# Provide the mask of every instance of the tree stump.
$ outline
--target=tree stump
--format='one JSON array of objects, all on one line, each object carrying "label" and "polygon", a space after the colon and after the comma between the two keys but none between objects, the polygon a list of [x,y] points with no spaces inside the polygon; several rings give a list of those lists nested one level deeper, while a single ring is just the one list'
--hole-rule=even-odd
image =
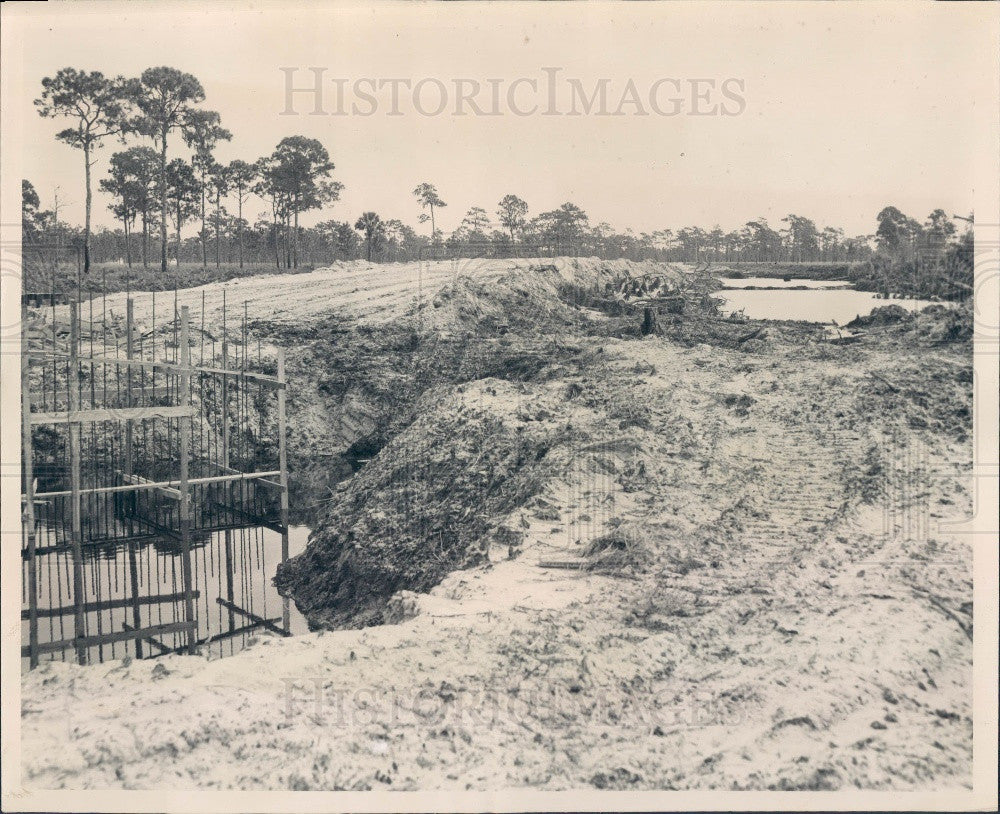
[{"label": "tree stump", "polygon": [[644,336],[655,333],[657,327],[656,320],[656,311],[651,307],[645,307],[644,310],[643,321],[641,327],[641,334]]}]

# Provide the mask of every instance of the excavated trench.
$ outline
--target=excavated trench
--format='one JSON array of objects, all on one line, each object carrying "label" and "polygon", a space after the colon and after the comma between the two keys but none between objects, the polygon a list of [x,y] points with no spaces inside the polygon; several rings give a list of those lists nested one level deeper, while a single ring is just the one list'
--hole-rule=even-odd
[{"label": "excavated trench", "polygon": [[[290,369],[289,434],[293,519],[314,529],[307,550],[280,568],[275,579],[279,592],[292,598],[314,628],[352,627],[383,623],[386,601],[399,590],[428,591],[451,571],[483,563],[491,545],[506,545],[515,556],[521,534],[497,520],[532,498],[545,478],[549,449],[567,444],[573,427],[555,429],[536,421],[505,420],[506,409],[538,388],[586,370],[601,353],[602,336],[640,337],[640,319],[606,296],[634,273],[614,266],[578,266],[567,260],[569,266],[540,265],[485,283],[462,277],[399,321],[375,327],[334,321],[299,329],[259,321],[250,327],[296,349],[295,364]],[[489,380],[506,392],[493,404],[489,386],[469,401],[465,386]],[[682,278],[677,269],[649,265],[667,281]]]},{"label": "excavated trench", "polygon": [[[462,277],[403,318],[377,327],[337,322],[292,329],[263,324],[254,327],[298,348],[291,375],[289,443],[296,520],[314,529],[306,550],[280,567],[274,581],[281,594],[292,598],[313,628],[359,627],[387,622],[387,603],[399,591],[427,592],[453,571],[483,564],[499,549],[516,558],[525,532],[510,518],[528,505],[536,506],[545,485],[572,468],[575,450],[609,428],[624,437],[651,428],[648,408],[625,394],[634,386],[634,376],[616,385],[603,355],[607,341],[642,341],[646,313],[608,293],[636,280],[634,271],[596,266],[580,269],[539,266],[484,283]],[[751,358],[801,346],[824,354],[823,327],[799,323],[756,322],[721,317],[712,298],[696,286],[679,306],[658,312],[654,331],[671,345]],[[679,458],[712,459],[705,439],[691,437],[691,422],[679,422],[663,437]],[[744,417],[753,401],[732,393],[723,407]],[[654,366],[638,366],[635,375],[655,375]],[[940,320],[930,316],[926,330],[938,331]],[[656,271],[663,276],[683,273],[661,266]],[[613,476],[627,482],[628,472]]]}]

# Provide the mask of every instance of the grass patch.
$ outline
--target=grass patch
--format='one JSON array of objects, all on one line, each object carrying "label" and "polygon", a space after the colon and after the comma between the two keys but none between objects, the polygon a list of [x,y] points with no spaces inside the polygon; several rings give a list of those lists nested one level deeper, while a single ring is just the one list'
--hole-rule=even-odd
[{"label": "grass patch", "polygon": [[589,570],[620,576],[628,576],[647,572],[656,560],[652,542],[647,531],[640,526],[623,524],[592,540],[584,555],[590,558]]}]

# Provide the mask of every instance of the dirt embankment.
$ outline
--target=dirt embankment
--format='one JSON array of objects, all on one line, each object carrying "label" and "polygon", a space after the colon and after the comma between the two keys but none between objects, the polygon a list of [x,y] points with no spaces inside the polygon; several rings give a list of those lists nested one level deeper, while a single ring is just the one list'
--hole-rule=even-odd
[{"label": "dirt embankment", "polygon": [[[552,472],[548,452],[558,447],[564,456],[582,430],[570,421],[555,424],[545,421],[578,395],[568,380],[591,367],[601,351],[599,336],[639,334],[639,325],[620,292],[629,280],[655,280],[659,288],[682,290],[690,273],[673,266],[560,259],[518,267],[485,282],[473,276],[459,277],[403,317],[378,327],[329,324],[287,330],[258,320],[253,328],[300,346],[294,368],[291,441],[294,467],[317,499],[316,530],[307,552],[279,570],[277,583],[318,628],[381,623],[387,600],[398,590],[427,591],[453,569],[484,563],[492,542],[502,541],[515,551],[523,532],[497,520],[532,498]],[[316,449],[322,443],[340,446],[339,456],[351,462],[374,460],[341,488],[326,480],[329,498],[318,497],[316,473],[329,477],[330,467]],[[515,407],[542,385],[570,388],[551,408],[508,414],[502,407],[505,398]],[[702,291],[688,295],[694,308],[713,308]],[[466,391],[465,384],[493,381],[494,387]],[[594,305],[619,315],[610,322]],[[514,384],[500,397],[496,385]],[[623,405],[625,428],[632,412]]]},{"label": "dirt embankment", "polygon": [[[316,627],[362,626],[384,622],[389,600],[400,590],[427,592],[451,571],[486,563],[493,544],[517,555],[525,529],[509,520],[512,512],[529,504],[578,457],[581,444],[607,441],[606,427],[615,430],[614,443],[633,444],[637,435],[652,429],[648,399],[622,395],[602,355],[607,339],[641,339],[641,309],[615,294],[654,272],[565,261],[524,268],[485,282],[458,278],[413,312],[378,329],[312,325],[298,332],[296,340],[310,339],[298,366],[297,400],[313,386],[311,405],[293,404],[299,416],[324,403],[321,414],[340,422],[340,431],[327,429],[327,443],[338,438],[348,456],[373,461],[348,482],[330,487],[316,514],[317,526],[308,550],[279,571],[277,583]],[[930,357],[909,372],[917,383],[927,371],[937,385],[925,393],[894,385],[875,370],[864,380],[863,397],[850,421],[830,431],[846,438],[845,468],[883,442],[884,427],[863,440],[854,425],[871,423],[865,409],[878,410],[882,422],[908,416],[905,429],[937,429],[964,441],[966,373]],[[656,335],[677,344],[711,348],[751,358],[793,348],[842,358],[864,356],[864,349],[834,350],[822,340],[821,329],[792,324],[763,324],[721,319],[702,291],[657,316]],[[879,341],[894,349],[912,337],[940,345],[953,339],[954,313],[936,308],[920,318],[883,326]],[[698,417],[671,425],[669,436],[681,446],[668,455],[712,457],[689,438]],[[305,421],[293,429],[293,448],[309,450],[303,463],[324,469]],[[759,397],[720,392],[719,406],[745,418]],[[679,269],[659,266],[657,273],[683,283]],[[809,422],[809,415],[793,414],[785,422],[789,428]],[[744,502],[752,499],[740,483],[728,488]],[[801,410],[794,398],[782,406]],[[540,399],[544,406],[523,407]]]},{"label": "dirt embankment", "polygon": [[[457,330],[488,317],[497,334],[421,352],[425,334],[388,357],[355,357],[363,385],[413,398],[372,422],[384,430],[361,473],[334,490],[309,549],[283,572],[282,585],[323,627],[394,623],[279,640],[265,636],[245,653],[213,663],[183,656],[87,668],[57,664],[24,677],[24,783],[34,787],[369,789],[570,789],[935,789],[969,787],[971,772],[971,550],[953,526],[971,515],[971,348],[931,314],[911,322],[871,326],[850,345],[830,344],[820,328],[664,314],[654,333],[641,337],[639,313],[591,307],[608,292],[590,287],[568,298],[553,275],[550,294],[461,285],[446,297],[469,305]],[[322,336],[311,351],[318,376],[347,373],[322,366]],[[427,305],[422,319],[454,325],[443,306]],[[409,323],[366,340],[401,343]],[[348,393],[331,386],[326,414],[333,417]],[[419,363],[442,374],[425,385],[415,381]],[[333,354],[353,353],[344,333]],[[523,317],[516,296],[532,303]]]},{"label": "dirt embankment", "polygon": [[544,369],[557,359],[570,359],[580,350],[572,344],[600,315],[582,305],[585,299],[615,282],[654,271],[680,280],[680,267],[622,261],[556,258],[542,261],[464,261],[459,264],[431,264],[419,274],[408,268],[386,269],[384,283],[394,293],[384,301],[377,288],[367,299],[346,287],[326,305],[324,313],[292,322],[283,306],[267,310],[262,302],[249,310],[252,335],[295,349],[289,356],[289,436],[293,507],[300,523],[314,524],[338,482],[359,468],[414,419],[416,405],[428,390],[494,376],[516,382],[547,375]]}]

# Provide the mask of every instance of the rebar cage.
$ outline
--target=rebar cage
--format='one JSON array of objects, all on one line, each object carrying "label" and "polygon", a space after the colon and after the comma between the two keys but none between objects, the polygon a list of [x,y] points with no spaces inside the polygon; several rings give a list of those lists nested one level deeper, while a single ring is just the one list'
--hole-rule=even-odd
[{"label": "rebar cage", "polygon": [[22,489],[23,657],[34,668],[42,655],[58,659],[73,651],[80,663],[133,653],[140,658],[227,644],[262,628],[284,635],[290,633],[288,600],[279,617],[267,618],[267,554],[288,558],[288,487],[285,439],[285,368],[282,348],[267,357],[248,329],[245,303],[241,321],[231,331],[223,303],[221,325],[206,325],[204,304],[196,325],[187,306],[178,307],[175,299],[157,321],[155,293],[142,321],[135,317],[135,300],[128,295],[124,314],[109,309],[107,295],[69,303],[25,301],[22,307]]}]

